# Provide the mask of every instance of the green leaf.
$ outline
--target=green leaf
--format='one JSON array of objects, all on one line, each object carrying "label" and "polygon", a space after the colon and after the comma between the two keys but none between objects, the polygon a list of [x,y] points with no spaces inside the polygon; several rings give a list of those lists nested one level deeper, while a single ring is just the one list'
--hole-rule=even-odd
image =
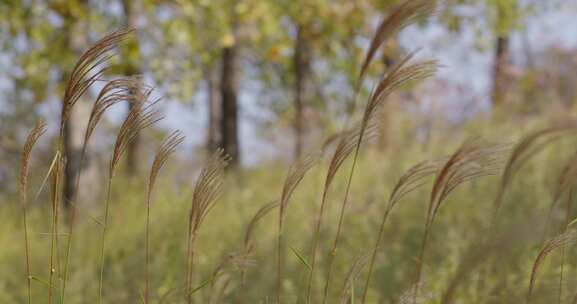
[{"label": "green leaf", "polygon": [[351,284],[350,291],[350,304],[354,304],[355,302],[355,295],[354,290],[355,292],[354,285],[354,278]]},{"label": "green leaf", "polygon": [[220,273],[202,281],[198,286],[194,288],[190,291],[189,295],[191,295],[205,287],[213,282],[219,277],[223,274],[221,273]]},{"label": "green leaf", "polygon": [[307,261],[306,260],[294,247],[289,244],[290,245],[288,245],[291,250],[295,255],[308,270],[311,270],[311,268]]},{"label": "green leaf", "polygon": [[47,286],[48,287],[50,287],[51,286],[49,282],[45,280],[35,276],[31,276],[30,278],[35,281],[39,282]]},{"label": "green leaf", "polygon": [[142,291],[139,291],[139,295],[140,301],[142,304],[145,304],[146,302],[143,295]]},{"label": "green leaf", "polygon": [[92,220],[101,227],[104,228],[104,224],[101,221],[94,217],[90,215],[89,216],[91,220]]}]

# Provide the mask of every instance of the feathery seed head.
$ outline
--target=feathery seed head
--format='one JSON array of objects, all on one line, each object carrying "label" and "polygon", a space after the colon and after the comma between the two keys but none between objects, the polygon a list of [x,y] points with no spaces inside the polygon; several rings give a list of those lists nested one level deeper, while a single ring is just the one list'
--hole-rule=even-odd
[{"label": "feathery seed head", "polygon": [[189,225],[192,234],[196,233],[205,217],[212,208],[221,192],[222,188],[225,169],[230,160],[230,157],[224,153],[223,149],[218,149],[208,160],[205,166],[202,170],[197,180],[193,193],[192,203],[189,220]]},{"label": "feathery seed head", "polygon": [[159,110],[155,109],[154,107],[158,102],[160,100],[155,100],[151,102],[146,102],[152,91],[151,89],[149,90],[137,90],[135,97],[136,101],[121,126],[114,146],[113,155],[110,162],[109,173],[109,177],[112,177],[121,157],[131,142],[135,139],[139,132],[161,120],[163,118]]},{"label": "feathery seed head", "polygon": [[159,172],[164,165],[169,156],[175,152],[177,147],[184,141],[184,136],[181,131],[178,130],[173,132],[165,138],[163,142],[157,152],[154,159],[149,179],[149,184],[148,191],[151,191],[154,185]]},{"label": "feathery seed head", "polygon": [[367,51],[358,79],[358,83],[360,84],[364,78],[368,68],[373,60],[375,55],[378,50],[388,39],[408,25],[425,18],[429,17],[435,13],[437,6],[436,1],[432,0],[408,0],[395,8],[389,16],[381,21]]},{"label": "feathery seed head", "polygon": [[95,82],[99,80],[106,70],[105,64],[110,58],[114,56],[112,52],[115,47],[129,36],[133,32],[132,28],[113,32],[107,35],[93,44],[90,48],[83,53],[77,62],[71,73],[66,86],[64,94],[61,117],[61,127],[67,119],[73,107],[80,98]]},{"label": "feathery seed head", "polygon": [[40,137],[45,133],[46,129],[46,123],[43,121],[38,121],[34,128],[30,132],[27,137],[26,141],[21,153],[21,161],[19,181],[19,186],[21,202],[23,208],[25,208],[27,204],[27,189],[29,168],[29,164],[32,151],[34,146]]}]

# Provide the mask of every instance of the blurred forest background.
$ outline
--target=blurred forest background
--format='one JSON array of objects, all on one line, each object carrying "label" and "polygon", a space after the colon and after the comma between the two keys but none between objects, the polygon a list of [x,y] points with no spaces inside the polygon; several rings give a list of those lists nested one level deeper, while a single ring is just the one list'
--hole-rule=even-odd
[{"label": "blurred forest background", "polygon": [[[113,214],[110,259],[118,262],[107,271],[106,303],[137,303],[140,286],[131,277],[139,276],[141,257],[128,257],[141,246],[143,184],[159,140],[172,129],[180,129],[186,138],[160,180],[154,222],[155,228],[151,242],[156,242],[152,298],[157,300],[179,281],[178,274],[162,276],[180,268],[179,229],[185,230],[185,211],[199,167],[219,146],[231,157],[232,177],[226,181],[222,201],[207,220],[213,222],[200,237],[200,273],[209,274],[221,256],[234,248],[248,219],[263,204],[279,197],[287,165],[321,146],[352,117],[358,117],[372,86],[363,86],[355,107],[355,81],[376,26],[401,1],[389,0],[55,0],[1,0],[0,5],[0,215],[0,303],[24,303],[23,267],[16,213],[20,153],[28,132],[40,117],[48,122],[48,133],[40,141],[32,163],[31,185],[39,185],[50,166],[65,85],[78,57],[92,43],[113,30],[130,27],[136,31],[119,49],[105,75],[109,79],[120,76],[141,75],[143,82],[154,87],[153,97],[162,99],[159,106],[166,119],[140,135],[128,147],[114,194],[120,201]],[[406,28],[387,42],[368,72],[369,85],[409,52],[417,50],[416,58],[437,58],[442,66],[434,77],[394,93],[386,102],[378,137],[363,156],[352,197],[345,254],[337,271],[342,277],[356,254],[373,245],[383,200],[402,171],[417,162],[448,154],[466,138],[480,136],[501,142],[513,142],[526,132],[573,115],[577,108],[577,0],[446,0],[434,16]],[[117,129],[130,109],[119,107],[107,113],[89,148],[87,159],[80,168],[79,157],[90,109],[102,84],[98,83],[78,101],[66,127],[63,152],[67,157],[63,195],[64,209],[78,190],[83,215],[81,233],[91,234],[94,219],[100,213],[107,163]],[[495,186],[482,181],[458,196],[463,209],[449,210],[439,223],[433,257],[436,270],[431,270],[431,290],[441,296],[469,247],[487,224],[482,215],[488,207],[477,207],[476,200],[494,198]],[[414,204],[396,214],[384,235],[390,245],[380,256],[370,302],[389,303],[407,289],[422,227],[422,206]],[[305,181],[288,223],[295,228],[286,234],[296,255],[288,254],[287,278],[282,289],[299,300],[303,278],[300,251],[308,253],[313,216],[322,181],[322,172]],[[542,162],[529,168],[530,180],[516,187],[511,196],[525,204],[508,209],[511,223],[528,228],[530,220],[544,212],[554,176],[569,153],[558,148],[543,155]],[[525,291],[529,265],[539,247],[533,243],[521,245],[534,251],[521,253],[510,248],[512,262],[505,278],[484,283],[474,282],[456,292],[457,303],[510,303]],[[73,263],[72,303],[91,303],[82,294],[95,292],[93,266],[84,266],[96,257],[86,252]],[[267,301],[260,291],[273,288],[274,262],[267,263],[249,279],[245,303]],[[33,248],[41,253],[49,241],[43,234],[49,227],[42,215],[50,191],[41,191],[33,203],[32,219],[38,220]],[[198,303],[233,298],[234,288],[226,285],[198,294]],[[255,256],[270,256],[274,240],[272,230],[259,238],[264,249]],[[336,204],[327,212],[333,223],[338,212]],[[81,240],[77,248],[94,248],[88,240]],[[83,176],[77,190],[74,181],[79,174]],[[33,262],[42,270],[42,256]],[[441,242],[451,243],[441,251]],[[217,298],[213,290],[223,290]],[[42,283],[35,292],[42,294]]]},{"label": "blurred forest background", "polygon": [[[137,29],[136,38],[124,45],[109,75],[142,75],[146,83],[154,86],[156,95],[163,98],[167,120],[161,125],[165,128],[179,128],[187,134],[186,149],[181,156],[189,160],[201,159],[204,151],[223,146],[235,161],[247,166],[257,166],[279,159],[294,159],[340,127],[350,112],[352,86],[373,28],[398,1],[141,1],[3,1],[2,9],[0,66],[2,150],[2,164],[13,164],[22,142],[24,130],[38,117],[56,119],[65,81],[77,57],[90,42],[115,29],[131,26]],[[575,1],[486,0],[482,1],[452,1],[433,19],[410,28],[391,40],[379,55],[380,67],[373,68],[372,75],[377,75],[407,52],[419,49],[418,57],[437,57],[445,67],[435,79],[416,89],[399,94],[391,103],[391,116],[401,116],[410,112],[414,144],[425,144],[435,128],[454,128],[475,117],[488,116],[502,105],[511,106],[519,116],[535,115],[552,108],[562,111],[573,106],[577,39],[572,30],[577,10]],[[71,150],[79,149],[82,122],[87,120],[88,111],[79,109],[72,119],[68,144]],[[141,140],[130,147],[127,171],[136,172],[141,154]],[[13,190],[13,168],[4,165],[0,174],[2,193]],[[117,109],[108,121],[118,124],[127,109]],[[393,122],[383,137],[392,137],[399,126]],[[383,138],[383,147],[395,145],[394,138]],[[85,97],[80,107],[89,108],[90,98]]]}]

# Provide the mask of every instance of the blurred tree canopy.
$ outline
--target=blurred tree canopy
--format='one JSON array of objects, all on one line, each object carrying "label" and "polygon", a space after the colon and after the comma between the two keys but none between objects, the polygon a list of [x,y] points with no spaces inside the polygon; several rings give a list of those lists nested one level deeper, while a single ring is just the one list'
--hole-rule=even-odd
[{"label": "blurred tree canopy", "polygon": [[[291,147],[285,156],[297,157],[339,126],[351,112],[352,90],[369,36],[377,21],[401,1],[349,0],[172,0],[111,0],[101,1],[79,0],[1,1],[0,8],[4,15],[0,22],[0,57],[9,63],[3,71],[9,89],[1,95],[6,106],[2,113],[4,121],[16,117],[15,122],[24,125],[39,114],[36,106],[46,101],[60,100],[67,71],[71,70],[75,59],[88,43],[115,29],[128,26],[136,28],[135,36],[123,45],[107,76],[142,74],[167,100],[179,101],[206,109],[206,133],[193,135],[203,139],[209,151],[221,146],[228,146],[235,159],[240,160],[240,122],[253,119],[252,114],[244,110],[247,102],[268,114],[267,118],[258,122],[265,137],[271,133],[291,133],[282,140]],[[442,6],[435,22],[450,31],[458,32],[471,26],[476,18],[482,20],[489,35],[480,36],[493,54],[491,95],[494,104],[507,103],[519,90],[510,87],[510,35],[524,30],[525,21],[551,5],[568,5],[557,1],[545,4],[530,1],[508,0],[457,0]],[[381,59],[370,71],[370,77],[377,77],[399,58],[403,47],[398,39],[392,39],[379,55]],[[128,152],[129,172],[138,164],[138,142]],[[474,14],[459,12],[462,7],[475,7]],[[12,131],[5,131],[5,137],[18,141]],[[525,88],[532,77],[525,77]],[[366,95],[370,87],[365,87],[362,94]]]}]

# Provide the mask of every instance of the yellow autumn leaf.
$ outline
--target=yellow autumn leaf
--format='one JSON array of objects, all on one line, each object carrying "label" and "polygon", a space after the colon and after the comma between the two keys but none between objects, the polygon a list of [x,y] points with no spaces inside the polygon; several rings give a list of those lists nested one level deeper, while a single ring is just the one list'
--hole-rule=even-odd
[{"label": "yellow autumn leaf", "polygon": [[234,45],[235,43],[235,37],[230,33],[226,33],[228,34],[223,35],[220,40],[220,43],[222,47],[229,47]]},{"label": "yellow autumn leaf", "polygon": [[282,47],[279,45],[275,45],[270,48],[267,53],[267,59],[271,61],[279,61],[279,60],[281,56]]}]

